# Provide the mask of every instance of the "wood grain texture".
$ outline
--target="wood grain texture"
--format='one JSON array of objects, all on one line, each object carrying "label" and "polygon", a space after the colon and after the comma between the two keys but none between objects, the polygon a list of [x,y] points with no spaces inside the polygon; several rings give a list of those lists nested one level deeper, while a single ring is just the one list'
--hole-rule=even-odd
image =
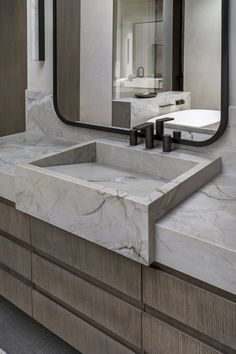
[{"label": "wood grain texture", "polygon": [[5,0],[0,0],[0,44],[1,48],[0,63],[0,136],[2,136],[24,131],[25,129],[25,90],[27,87],[27,27],[26,4],[26,0],[13,0],[9,1]]},{"label": "wood grain texture", "polygon": [[30,243],[30,216],[16,210],[15,207],[1,201],[0,202],[0,230],[5,232],[27,243]]},{"label": "wood grain texture", "polygon": [[49,225],[39,220],[32,218],[31,226],[32,234],[32,245],[36,248],[45,253],[84,273],[137,300],[141,301],[141,265],[135,262],[80,238],[55,227]]},{"label": "wood grain texture", "polygon": [[33,253],[32,271],[34,284],[70,306],[89,318],[106,328],[137,347],[141,347],[141,311],[114,296],[82,279],[72,274],[34,254]]},{"label": "wood grain texture", "polygon": [[11,269],[26,278],[30,280],[31,280],[31,251],[30,251],[7,239],[0,234],[0,263]]},{"label": "wood grain texture", "polygon": [[82,353],[87,354],[130,354],[134,353],[87,323],[55,303],[36,291],[33,291],[33,316],[37,321],[57,335]]},{"label": "wood grain texture", "polygon": [[31,287],[22,282],[7,272],[0,268],[0,295],[5,298],[27,314],[31,316],[32,314],[32,291]]},{"label": "wood grain texture", "polygon": [[80,0],[58,0],[57,3],[57,85],[58,89],[57,98],[59,110],[65,119],[72,121],[80,121],[80,12],[81,4]]},{"label": "wood grain texture", "polygon": [[219,354],[219,352],[190,337],[170,326],[144,313],[143,318],[143,348],[147,354]]},{"label": "wood grain texture", "polygon": [[143,299],[144,303],[157,310],[183,323],[208,336],[236,350],[236,304],[200,288],[154,268],[149,268],[143,267]]}]

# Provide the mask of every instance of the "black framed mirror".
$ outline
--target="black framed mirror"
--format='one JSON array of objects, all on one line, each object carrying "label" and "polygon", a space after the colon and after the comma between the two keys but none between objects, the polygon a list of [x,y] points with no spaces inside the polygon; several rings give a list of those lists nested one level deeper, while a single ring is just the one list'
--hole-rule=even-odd
[{"label": "black framed mirror", "polygon": [[[176,119],[165,128],[172,133],[174,129],[182,132],[182,139],[174,139],[175,143],[200,147],[212,144],[224,134],[228,124],[229,88],[228,49],[228,20],[229,4],[227,0],[104,0],[102,8],[100,1],[88,0],[53,0],[54,74],[54,107],[59,118],[66,124],[84,128],[129,135],[130,130],[135,124],[158,119],[168,116]],[[151,94],[151,98],[139,98],[147,95]]]}]

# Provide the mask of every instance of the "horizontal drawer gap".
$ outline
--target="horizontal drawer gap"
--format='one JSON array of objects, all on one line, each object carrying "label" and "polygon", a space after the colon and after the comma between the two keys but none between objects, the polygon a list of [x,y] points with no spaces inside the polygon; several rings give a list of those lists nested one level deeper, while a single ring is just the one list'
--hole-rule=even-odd
[{"label": "horizontal drawer gap", "polygon": [[21,275],[18,273],[17,273],[13,270],[0,262],[0,268],[14,277],[22,282],[26,285],[30,286],[30,287],[34,288],[34,284],[29,280],[25,278]]},{"label": "horizontal drawer gap", "polygon": [[199,341],[215,350],[219,351],[223,353],[231,354],[235,354],[235,349],[231,348],[204,334],[184,324],[173,318],[166,315],[166,314],[162,313],[157,310],[145,305],[145,310],[144,312],[148,314],[166,324],[181,332],[190,337],[194,338],[195,340]]},{"label": "horizontal drawer gap", "polygon": [[34,248],[33,247],[33,252],[37,255],[54,264],[74,275],[77,276],[100,289],[105,291],[110,294],[124,301],[130,305],[135,307],[143,311],[144,307],[143,303],[142,303],[137,300],[132,298],[127,295],[122,293],[106,284],[74,268],[53,257],[45,253]]},{"label": "horizontal drawer gap", "polygon": [[58,305],[62,307],[69,312],[84,321],[98,330],[126,347],[131,350],[138,354],[144,354],[143,350],[133,345],[109,330],[96,322],[92,319],[86,316],[79,311],[70,306],[49,293],[43,289],[37,286],[35,286],[35,290],[44,296],[53,301]]}]

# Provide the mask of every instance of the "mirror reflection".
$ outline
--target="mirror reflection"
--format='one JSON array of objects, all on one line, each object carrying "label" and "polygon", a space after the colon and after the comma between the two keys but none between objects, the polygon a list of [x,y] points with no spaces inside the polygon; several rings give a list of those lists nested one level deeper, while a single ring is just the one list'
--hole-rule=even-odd
[{"label": "mirror reflection", "polygon": [[158,119],[171,116],[174,120],[166,123],[166,131],[181,130],[183,139],[207,140],[215,133],[219,126],[221,115],[220,109],[221,87],[221,20],[222,0],[186,0],[182,1],[168,0],[114,0],[114,14],[113,97],[113,126],[129,128],[150,120],[154,122]]},{"label": "mirror reflection", "polygon": [[57,90],[56,94],[58,109],[63,117],[69,121],[116,128],[129,129],[142,123],[168,117],[173,119],[165,123],[165,133],[180,132],[182,139],[201,141],[209,140],[218,129],[221,118],[221,72],[222,12],[223,0],[103,0],[103,7],[100,1],[88,0],[57,0],[56,22],[57,26],[57,45],[56,66]]}]

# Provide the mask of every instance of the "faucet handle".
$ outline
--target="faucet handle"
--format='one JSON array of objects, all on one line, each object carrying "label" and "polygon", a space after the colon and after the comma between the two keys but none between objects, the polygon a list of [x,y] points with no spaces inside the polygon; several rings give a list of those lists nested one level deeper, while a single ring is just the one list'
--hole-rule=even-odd
[{"label": "faucet handle", "polygon": [[134,129],[130,129],[129,133],[130,141],[130,146],[134,146],[138,145],[138,131]]},{"label": "faucet handle", "polygon": [[146,122],[144,123],[143,123],[132,128],[135,130],[138,131],[145,131],[148,127],[153,126],[155,125],[151,122]]},{"label": "faucet handle", "polygon": [[154,124],[151,122],[146,122],[132,128],[130,132],[130,145],[137,145],[137,132],[144,132],[145,136],[145,141],[146,147],[147,149],[151,149],[154,148]]},{"label": "faucet handle", "polygon": [[169,121],[173,121],[175,119],[170,117],[164,117],[166,118],[161,118],[156,120],[156,139],[161,140],[162,140],[164,133],[164,123]]}]

